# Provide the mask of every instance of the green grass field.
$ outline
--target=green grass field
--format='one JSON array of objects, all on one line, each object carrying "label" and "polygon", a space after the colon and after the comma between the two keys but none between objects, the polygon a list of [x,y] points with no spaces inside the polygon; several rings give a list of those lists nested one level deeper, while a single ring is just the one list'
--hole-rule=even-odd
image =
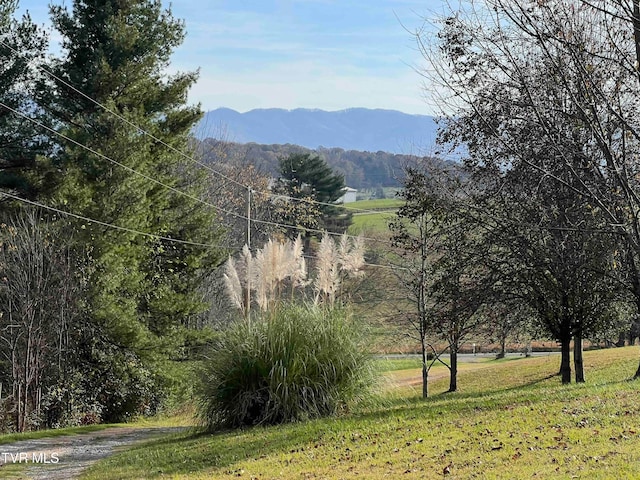
[{"label": "green grass field", "polygon": [[359,478],[363,479],[402,478],[422,479],[441,478],[461,479],[580,478],[640,478],[640,382],[628,381],[637,368],[638,348],[627,348],[588,352],[584,355],[588,384],[561,386],[557,376],[559,356],[493,361],[464,365],[459,378],[460,392],[445,394],[448,381],[444,367],[432,370],[431,399],[420,399],[419,369],[406,361],[383,361],[384,383],[380,400],[336,419],[328,419],[268,428],[260,427],[211,435],[189,432],[130,448],[92,467],[84,479],[123,479],[156,478],[192,479]]},{"label": "green grass field", "polygon": [[[396,209],[401,206],[404,202],[402,200],[395,198],[388,198],[386,199],[364,200],[346,204],[347,209],[379,210],[391,210]],[[354,213],[357,213],[357,210],[354,210]]]},{"label": "green grass field", "polygon": [[389,235],[388,222],[393,218],[394,214],[391,212],[379,212],[381,213],[369,214],[357,214],[352,217],[352,223],[348,229],[348,233],[354,235],[373,231],[383,233]]},{"label": "green grass field", "polygon": [[404,203],[398,199],[380,199],[378,200],[359,201],[346,205],[355,209],[370,210],[371,213],[360,212],[353,210],[352,224],[349,229],[348,233],[355,235],[372,231],[376,232],[380,232],[388,234],[388,223],[393,217],[397,209]]}]

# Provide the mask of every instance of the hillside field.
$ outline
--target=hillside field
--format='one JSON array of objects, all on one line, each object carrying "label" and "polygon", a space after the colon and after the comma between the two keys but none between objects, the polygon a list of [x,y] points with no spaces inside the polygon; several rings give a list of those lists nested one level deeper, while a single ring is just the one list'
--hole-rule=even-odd
[{"label": "hillside field", "polygon": [[[396,211],[403,203],[400,199],[389,198],[389,199],[366,200],[350,203],[346,205],[348,211],[353,212],[352,223],[347,233],[355,235],[362,233],[366,235],[367,232],[372,232],[389,234],[388,223],[393,217]],[[360,210],[368,210],[371,212],[361,212]]]},{"label": "hillside field", "polygon": [[460,392],[445,394],[447,386],[446,368],[432,370],[431,397],[423,401],[419,396],[419,369],[405,361],[382,363],[383,382],[379,399],[337,419],[328,419],[268,428],[259,427],[210,435],[188,432],[134,447],[92,467],[84,479],[128,479],[151,478],[193,479],[290,479],[352,478],[463,479],[472,478],[497,479],[640,478],[640,381],[628,381],[638,367],[638,347],[585,352],[587,384],[562,386],[557,375],[559,356],[481,362],[464,366],[459,378]]}]

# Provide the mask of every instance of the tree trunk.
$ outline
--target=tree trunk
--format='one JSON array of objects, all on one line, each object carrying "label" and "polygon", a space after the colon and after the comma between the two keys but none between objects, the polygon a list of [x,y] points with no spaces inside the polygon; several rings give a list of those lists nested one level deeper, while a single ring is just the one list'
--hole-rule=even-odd
[{"label": "tree trunk", "polygon": [[450,384],[448,392],[457,392],[457,348],[451,347],[450,350]]},{"label": "tree trunk", "polygon": [[571,336],[565,336],[561,340],[561,362],[560,373],[563,384],[571,384],[571,373],[570,350],[570,346]]},{"label": "tree trunk", "polygon": [[[639,379],[640,377],[640,362],[639,364],[635,374],[633,378],[635,379]],[[638,307],[639,309],[640,307],[640,294],[636,293],[636,303]],[[630,345],[632,345],[636,342],[634,342],[635,338],[633,337],[633,333],[630,332]],[[634,324],[639,321],[637,317],[634,320]]]},{"label": "tree trunk", "polygon": [[[640,379],[640,362],[633,378],[636,379]],[[639,309],[640,307],[640,295],[636,293],[636,303],[638,307]],[[630,345],[634,345],[634,339],[631,335],[632,335],[630,332],[630,338],[631,336]],[[637,316],[634,321],[634,323],[638,321],[638,320]]]},{"label": "tree trunk", "polygon": [[427,366],[427,361],[428,361],[424,339],[422,339],[422,369],[422,398],[424,399],[428,398],[428,376],[429,370]]},{"label": "tree trunk", "polygon": [[422,371],[422,396],[424,399],[428,398],[428,376],[429,370],[426,364],[426,363],[423,362]]},{"label": "tree trunk", "polygon": [[634,40],[636,53],[636,73],[639,83],[640,81],[640,0],[633,0],[633,11],[632,20],[634,36]]},{"label": "tree trunk", "polygon": [[[633,14],[632,19],[634,39],[636,54],[636,72],[639,83],[640,83],[640,0],[633,0]],[[638,270],[634,268],[636,282],[635,289],[636,302],[640,307],[640,285],[638,285]],[[634,376],[634,380],[640,378],[640,362]],[[631,261],[634,262],[633,256],[631,256]]]},{"label": "tree trunk", "polygon": [[500,352],[497,356],[496,358],[500,359],[505,358],[506,354],[506,337],[502,337],[504,338],[501,338],[501,347]]},{"label": "tree trunk", "polygon": [[17,396],[17,411],[16,428],[18,432],[22,432],[24,431],[22,425],[22,392],[21,383],[18,383]]},{"label": "tree trunk", "polygon": [[582,332],[579,329],[574,336],[574,359],[575,379],[576,383],[584,383],[585,381],[584,373],[583,350]]}]

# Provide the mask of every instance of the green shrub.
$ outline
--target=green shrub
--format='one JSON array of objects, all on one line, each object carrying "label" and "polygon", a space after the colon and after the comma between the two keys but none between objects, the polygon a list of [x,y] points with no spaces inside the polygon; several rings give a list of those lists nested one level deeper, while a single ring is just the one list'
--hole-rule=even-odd
[{"label": "green shrub", "polygon": [[341,309],[330,310],[306,305],[284,305],[271,314],[269,320],[254,322],[243,321],[232,325],[220,337],[211,350],[205,363],[200,399],[200,420],[210,430],[260,424],[274,424],[332,415],[365,396],[371,385],[371,360],[364,348],[363,338],[355,322]]}]

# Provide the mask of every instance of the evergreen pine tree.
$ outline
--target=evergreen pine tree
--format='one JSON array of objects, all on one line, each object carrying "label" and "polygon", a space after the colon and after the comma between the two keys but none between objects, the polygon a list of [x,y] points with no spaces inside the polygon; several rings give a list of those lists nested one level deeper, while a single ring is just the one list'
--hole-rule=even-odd
[{"label": "evergreen pine tree", "polygon": [[37,184],[34,173],[37,155],[46,151],[46,143],[33,124],[16,114],[12,109],[43,121],[43,112],[39,110],[32,100],[35,91],[38,72],[34,64],[43,61],[47,46],[47,36],[33,23],[27,14],[20,21],[14,18],[17,5],[17,0],[0,1],[0,58],[0,100],[5,106],[0,106],[0,189],[32,197],[36,194]]},{"label": "evergreen pine tree", "polygon": [[[284,219],[303,227],[318,229],[326,229],[333,232],[344,233],[351,222],[351,215],[338,208],[327,204],[333,203],[343,195],[345,186],[344,176],[334,173],[324,160],[318,156],[307,154],[294,154],[280,160],[280,178],[275,190],[292,197],[312,200],[326,204],[309,207],[306,203],[306,208],[302,208],[303,215],[298,211],[295,218]],[[315,218],[314,211],[319,211],[319,218]],[[300,232],[292,232],[293,237]]]},{"label": "evergreen pine tree", "polygon": [[[57,138],[60,148],[50,161],[51,173],[45,181],[47,201],[72,212],[130,229],[205,244],[215,243],[219,235],[213,212],[204,205],[106,160],[102,155],[171,187],[198,198],[204,191],[203,174],[175,150],[186,152],[190,130],[201,114],[199,107],[185,106],[187,92],[196,79],[196,73],[166,74],[171,53],[183,40],[185,26],[155,0],[74,0],[72,9],[56,6],[51,9],[53,23],[62,38],[63,56],[51,67],[55,75],[85,94],[81,94],[59,81],[54,91],[39,100],[61,125],[61,133],[94,151]],[[175,243],[77,221],[75,235],[79,242],[91,246],[94,270],[87,302],[94,327],[85,344],[84,359],[108,370],[111,358],[141,361],[138,374],[148,375],[146,368],[175,351],[179,344],[181,331],[190,324],[202,307],[197,294],[200,279],[222,259],[217,249]],[[134,398],[119,399],[120,408],[105,415],[113,420],[138,407]],[[130,380],[136,376],[125,368],[111,369],[110,378],[116,384],[120,375]],[[94,102],[126,118],[128,124]],[[161,143],[144,134],[141,129],[160,139]],[[101,401],[107,405],[111,400],[106,395]]]}]

